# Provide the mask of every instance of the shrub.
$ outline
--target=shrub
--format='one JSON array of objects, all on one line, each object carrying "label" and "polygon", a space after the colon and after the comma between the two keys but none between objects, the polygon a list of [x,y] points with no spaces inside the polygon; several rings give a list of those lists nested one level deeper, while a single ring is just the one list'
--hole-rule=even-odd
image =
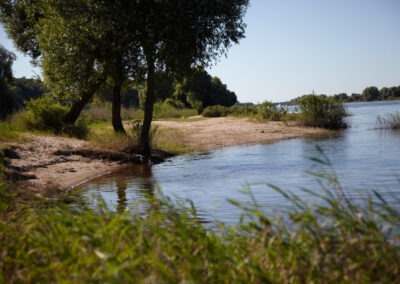
[{"label": "shrub", "polygon": [[26,128],[30,130],[49,131],[55,134],[67,134],[67,135],[79,138],[86,138],[89,132],[88,123],[84,118],[79,118],[76,123],[72,125],[65,123],[63,119],[68,112],[68,108],[58,103],[54,102],[52,98],[45,96],[35,100],[31,100],[26,103],[26,111],[22,114],[21,118]]},{"label": "shrub", "polygon": [[230,107],[230,115],[238,117],[256,117],[259,112],[257,106],[247,106],[235,105]]},{"label": "shrub", "polygon": [[173,98],[167,98],[164,102],[165,105],[168,105],[176,109],[181,109],[185,108],[185,104],[181,101],[172,99]]},{"label": "shrub", "polygon": [[377,119],[377,124],[379,128],[399,129],[400,129],[400,115],[399,111],[398,112],[388,114],[384,117],[378,116]]},{"label": "shrub", "polygon": [[229,115],[230,111],[229,107],[227,107],[219,105],[215,105],[213,106],[209,106],[204,109],[202,113],[203,116],[206,117],[225,117]]},{"label": "shrub", "polygon": [[285,113],[278,110],[274,104],[270,102],[264,102],[258,106],[258,109],[262,118],[266,120],[279,121],[280,121],[285,114]]},{"label": "shrub", "polygon": [[177,118],[193,116],[197,114],[196,110],[192,109],[177,107],[176,106],[171,104],[171,100],[163,103],[159,102],[154,105],[154,117],[157,118]]},{"label": "shrub", "polygon": [[335,102],[332,98],[320,96],[312,95],[308,95],[301,98],[299,102],[300,107],[302,112],[302,120],[305,126],[319,127],[333,129],[347,128],[347,124],[345,118],[347,115],[347,111],[343,104]]}]

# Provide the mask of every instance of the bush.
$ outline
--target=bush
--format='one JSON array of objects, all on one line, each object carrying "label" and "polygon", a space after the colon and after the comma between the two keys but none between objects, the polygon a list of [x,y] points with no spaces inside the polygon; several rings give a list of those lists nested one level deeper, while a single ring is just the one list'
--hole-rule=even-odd
[{"label": "bush", "polygon": [[259,120],[278,121],[296,119],[296,115],[289,115],[286,111],[278,110],[273,104],[269,102],[264,103],[256,106],[246,106],[236,105],[229,107],[222,106],[220,105],[210,106],[205,109],[202,114],[205,117],[224,117],[229,116],[254,118]]},{"label": "bush", "polygon": [[229,115],[230,113],[230,108],[225,106],[217,105],[213,105],[215,106],[209,106],[204,109],[202,113],[203,116],[206,117],[225,117]]},{"label": "bush", "polygon": [[279,110],[277,108],[273,103],[269,102],[264,102],[258,106],[258,108],[262,118],[266,120],[278,121],[282,120],[282,118],[285,114],[285,112],[282,112]]},{"label": "bush", "polygon": [[192,109],[185,108],[181,108],[182,105],[177,104],[173,105],[171,101],[167,101],[163,103],[159,102],[154,105],[154,117],[157,118],[177,118],[193,116],[197,114],[196,110]]},{"label": "bush", "polygon": [[305,126],[320,127],[322,128],[335,129],[347,128],[347,124],[344,118],[348,115],[346,109],[343,104],[335,102],[332,98],[320,96],[312,95],[308,95],[301,98],[299,102],[300,107],[302,112],[302,120]]},{"label": "bush", "polygon": [[26,111],[22,114],[21,118],[26,128],[30,130],[49,131],[55,134],[66,134],[73,137],[82,138],[86,138],[89,132],[88,121],[80,117],[75,124],[71,125],[64,122],[64,118],[68,112],[68,108],[58,103],[55,103],[52,98],[44,96],[38,99],[30,101],[26,103]]},{"label": "bush", "polygon": [[255,117],[258,115],[259,111],[257,107],[258,106],[247,106],[235,105],[230,107],[230,115],[238,117]]},{"label": "bush", "polygon": [[183,109],[185,108],[185,104],[181,101],[172,99],[173,98],[167,98],[164,102],[165,105],[168,105],[176,109]]}]

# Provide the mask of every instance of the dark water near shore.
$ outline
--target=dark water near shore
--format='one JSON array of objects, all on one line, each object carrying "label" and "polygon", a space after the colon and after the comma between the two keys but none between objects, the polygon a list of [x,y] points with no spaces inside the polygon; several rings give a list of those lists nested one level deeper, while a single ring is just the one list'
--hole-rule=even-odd
[{"label": "dark water near shore", "polygon": [[[204,153],[174,157],[161,164],[153,166],[134,166],[89,182],[83,186],[83,195],[89,196],[95,193],[103,197],[110,206],[121,209],[134,203],[138,200],[145,200],[160,187],[163,193],[175,200],[191,199],[195,204],[200,216],[207,220],[217,220],[233,224],[238,221],[241,211],[226,201],[228,198],[242,201],[250,198],[241,191],[246,187],[250,188],[257,201],[265,210],[278,212],[287,205],[287,201],[267,184],[272,184],[307,199],[311,196],[300,189],[305,188],[319,192],[320,186],[316,178],[306,172],[317,164],[309,159],[321,156],[316,146],[321,147],[331,163],[334,171],[344,189],[357,202],[360,196],[365,196],[376,190],[390,202],[400,207],[400,132],[387,129],[376,129],[376,116],[400,111],[400,102],[353,103],[348,105],[348,110],[352,115],[349,119],[351,127],[332,137],[321,139],[293,139],[265,145],[253,145],[227,148]],[[317,165],[317,169],[321,169],[321,165]]]}]

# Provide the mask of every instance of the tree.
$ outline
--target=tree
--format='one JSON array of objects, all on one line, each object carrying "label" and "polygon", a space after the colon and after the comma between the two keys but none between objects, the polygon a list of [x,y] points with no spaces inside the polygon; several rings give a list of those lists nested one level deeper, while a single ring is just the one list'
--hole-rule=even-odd
[{"label": "tree", "polygon": [[[55,76],[49,81],[62,83],[58,85],[71,87],[80,94],[80,99],[72,107],[70,112],[71,116],[67,115],[66,120],[72,122],[76,119],[83,107],[91,98],[96,91],[107,83],[112,85],[112,125],[116,132],[125,132],[123,126],[120,113],[121,109],[121,93],[123,85],[128,79],[136,76],[140,77],[141,67],[141,53],[135,34],[131,29],[134,24],[130,15],[136,6],[132,1],[108,1],[100,2],[90,0],[75,2],[57,0],[45,12],[45,18],[40,21],[41,30],[38,37],[41,49],[44,53],[43,60],[45,74],[54,74],[57,69],[53,62],[59,62],[55,65],[60,68],[61,80],[55,80]],[[47,60],[50,68],[45,69]],[[54,38],[58,41],[58,45],[54,44]]]},{"label": "tree", "polygon": [[77,96],[79,104],[73,113],[77,114],[81,108],[93,95],[93,91],[106,77],[113,82],[113,126],[116,131],[123,131],[120,115],[120,93],[123,82],[129,78],[144,79],[147,88],[144,105],[144,119],[140,139],[144,155],[150,156],[151,150],[149,137],[155,99],[156,81],[155,74],[161,71],[173,73],[179,77],[194,66],[208,67],[219,55],[225,54],[229,47],[243,38],[245,25],[242,19],[248,4],[248,0],[222,0],[218,1],[206,0],[165,0],[161,1],[151,0],[131,1],[127,0],[101,1],[90,0],[74,1],[51,0],[47,1],[31,0],[6,0],[1,3],[2,21],[6,23],[6,29],[20,48],[34,55],[41,54],[45,76],[52,82],[58,82]]},{"label": "tree", "polygon": [[[174,75],[167,72],[156,72],[154,76],[155,76],[155,81],[157,82],[155,86],[154,94],[155,98],[155,101],[164,101],[168,98],[170,98],[173,96],[175,85],[175,80]],[[140,105],[142,108],[144,107],[147,90],[147,86],[145,83],[142,89],[141,87],[140,94]]]},{"label": "tree", "polygon": [[225,53],[232,43],[237,43],[244,35],[245,26],[242,19],[248,4],[248,0],[226,0],[216,1],[208,0],[199,1],[172,0],[170,1],[139,1],[137,12],[139,38],[146,64],[146,78],[147,90],[144,108],[144,119],[141,134],[141,143],[144,155],[149,156],[151,151],[149,136],[152,119],[155,96],[155,75],[156,71],[167,69],[180,75],[194,66],[204,67],[209,65],[220,55]]},{"label": "tree", "polygon": [[222,83],[218,77],[212,77],[202,68],[194,68],[190,73],[190,75],[186,76],[182,81],[176,84],[174,95],[176,100],[180,100],[186,104],[188,104],[193,108],[197,109],[200,113],[205,108],[209,106],[218,105],[229,106],[233,105],[238,101],[235,93],[228,90],[226,85]]},{"label": "tree", "polygon": [[371,101],[378,100],[380,96],[380,93],[377,87],[373,86],[365,88],[362,94],[362,99],[365,101]]},{"label": "tree", "polygon": [[129,9],[131,1],[109,1],[101,2],[89,0],[83,1],[67,1],[55,0],[46,2],[34,0],[20,0],[16,1],[6,1],[1,4],[2,19],[9,34],[20,49],[40,60],[42,66],[46,84],[56,96],[71,104],[71,108],[64,120],[69,123],[74,123],[85,105],[90,101],[96,91],[108,81],[113,83],[113,116],[112,121],[115,131],[124,132],[120,115],[121,101],[121,91],[124,81],[130,76],[129,71],[139,72],[136,62],[139,57],[136,52],[139,48],[131,38],[127,39],[127,35],[134,35],[129,32],[133,23],[129,19]]},{"label": "tree", "polygon": [[17,110],[25,106],[25,102],[32,99],[36,99],[44,95],[44,89],[42,81],[39,79],[27,78],[23,77],[21,78],[14,78],[11,86],[10,91],[13,97],[14,101],[14,106],[16,110]]},{"label": "tree", "polygon": [[8,114],[12,112],[14,105],[14,101],[10,93],[9,86],[13,79],[12,68],[13,63],[16,58],[14,54],[5,49],[1,44],[0,46],[0,119],[4,119]]}]

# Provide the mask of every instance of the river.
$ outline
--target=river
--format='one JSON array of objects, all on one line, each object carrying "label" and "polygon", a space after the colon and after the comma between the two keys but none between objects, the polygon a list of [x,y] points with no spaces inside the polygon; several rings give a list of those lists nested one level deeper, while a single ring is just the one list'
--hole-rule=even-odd
[{"label": "river", "polygon": [[244,188],[250,189],[256,200],[266,211],[278,213],[288,206],[286,199],[268,185],[272,184],[286,191],[290,191],[303,198],[312,201],[312,197],[300,188],[306,188],[317,192],[322,190],[317,178],[306,171],[319,171],[326,168],[309,158],[321,158],[317,145],[321,148],[330,161],[332,168],[329,172],[338,176],[341,185],[355,202],[370,194],[374,189],[396,206],[400,206],[400,132],[387,129],[378,129],[376,125],[376,117],[400,111],[400,101],[390,102],[351,103],[347,105],[350,114],[349,121],[351,127],[333,136],[322,139],[294,139],[268,144],[231,147],[208,152],[174,157],[161,164],[151,166],[133,166],[120,171],[91,181],[82,186],[82,194],[86,196],[100,195],[110,207],[120,209],[147,198],[149,191],[152,195],[159,189],[174,200],[191,200],[195,205],[201,218],[208,221],[218,220],[227,223],[236,223],[242,212],[226,200],[249,200],[249,196],[243,193]]}]

